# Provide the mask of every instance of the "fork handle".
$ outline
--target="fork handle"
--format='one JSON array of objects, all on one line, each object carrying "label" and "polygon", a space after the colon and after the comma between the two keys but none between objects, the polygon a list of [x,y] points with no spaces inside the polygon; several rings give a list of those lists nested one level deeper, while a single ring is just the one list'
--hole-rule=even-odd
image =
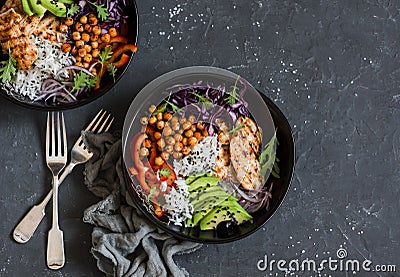
[{"label": "fork handle", "polygon": [[[19,223],[14,230],[13,235],[14,240],[19,243],[25,243],[30,240],[32,236],[41,222],[45,214],[45,209],[53,194],[53,190],[52,188],[39,205],[34,205],[31,209],[24,217]],[[76,164],[74,163],[69,163],[64,170],[60,176],[58,184],[59,186],[68,175],[72,171]]]}]

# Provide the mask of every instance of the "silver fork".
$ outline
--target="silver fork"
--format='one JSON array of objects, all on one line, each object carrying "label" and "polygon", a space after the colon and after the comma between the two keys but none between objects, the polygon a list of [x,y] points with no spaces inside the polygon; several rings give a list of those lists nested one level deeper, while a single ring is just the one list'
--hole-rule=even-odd
[{"label": "silver fork", "polygon": [[47,118],[46,139],[46,162],[48,167],[52,173],[53,177],[53,214],[52,227],[48,233],[47,256],[47,266],[52,269],[58,269],[64,266],[65,260],[63,236],[63,232],[60,230],[58,222],[58,183],[59,185],[58,175],[65,166],[67,162],[67,143],[65,126],[63,112],[61,115],[61,129],[60,126],[60,120],[59,113],[57,113],[57,131],[55,131],[54,114],[53,112],[51,115],[51,122],[49,113]]},{"label": "silver fork", "polygon": [[[42,201],[39,205],[34,205],[31,209],[14,229],[13,236],[15,240],[20,243],[26,243],[30,239],[45,215],[45,208],[52,197],[54,190],[50,190],[46,197]],[[62,173],[59,178],[59,184],[61,184],[64,180],[72,171],[75,166],[86,162],[94,155],[86,148],[80,136],[74,145],[71,151],[71,160]],[[114,118],[110,118],[110,114],[105,111],[100,110],[84,131],[90,131],[96,133],[107,132],[113,123]]]}]

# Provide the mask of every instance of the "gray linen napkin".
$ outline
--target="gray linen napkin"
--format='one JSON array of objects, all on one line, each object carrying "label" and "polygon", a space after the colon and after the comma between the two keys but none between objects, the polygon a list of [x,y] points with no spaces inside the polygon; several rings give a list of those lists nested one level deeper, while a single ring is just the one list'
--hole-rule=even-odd
[{"label": "gray linen napkin", "polygon": [[126,188],[121,167],[121,143],[120,134],[95,134],[88,132],[82,132],[84,142],[94,154],[90,161],[85,164],[84,174],[86,187],[97,196],[104,198],[100,202],[86,209],[84,213],[84,222],[89,223],[95,226],[92,233],[92,253],[97,260],[98,268],[108,276],[189,276],[188,272],[184,269],[177,266],[173,259],[173,255],[192,252],[200,248],[200,244],[178,240],[156,227],[143,216],[133,203]]}]

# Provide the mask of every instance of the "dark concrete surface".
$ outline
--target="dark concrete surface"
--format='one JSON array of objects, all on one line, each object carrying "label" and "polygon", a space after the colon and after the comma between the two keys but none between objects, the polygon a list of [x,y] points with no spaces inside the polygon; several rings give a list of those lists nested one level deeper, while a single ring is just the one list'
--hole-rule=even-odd
[{"label": "dark concrete surface", "polygon": [[[269,259],[299,260],[312,259],[319,262],[330,257],[336,260],[338,248],[347,250],[347,259],[371,260],[374,265],[397,265],[397,273],[359,272],[356,276],[400,276],[400,223],[399,219],[400,179],[400,130],[399,126],[400,112],[400,2],[387,0],[300,0],[294,1],[248,0],[138,1],[140,24],[139,51],[125,76],[109,94],[84,107],[65,112],[70,145],[76,139],[80,130],[100,108],[105,108],[116,116],[114,130],[122,127],[125,112],[137,92],[147,83],[159,75],[177,68],[194,65],[210,65],[229,69],[244,77],[277,103],[288,118],[293,129],[297,147],[296,168],[292,185],[284,203],[272,219],[256,233],[238,242],[221,245],[209,245],[194,253],[177,257],[177,261],[193,276],[284,276],[278,269],[259,271],[256,263],[267,255]],[[46,113],[28,110],[0,99],[0,171],[2,192],[0,198],[0,276],[101,276],[89,252],[91,245],[91,226],[82,223],[83,210],[97,200],[83,185],[82,167],[77,167],[60,190],[60,225],[64,231],[67,260],[65,267],[58,271],[47,270],[45,261],[46,243],[50,221],[47,217],[32,239],[25,245],[16,244],[11,237],[11,232],[19,220],[32,205],[38,202],[50,187],[50,175],[45,165],[43,151]],[[353,276],[352,271],[318,271],[293,272],[288,275],[309,276]]]}]

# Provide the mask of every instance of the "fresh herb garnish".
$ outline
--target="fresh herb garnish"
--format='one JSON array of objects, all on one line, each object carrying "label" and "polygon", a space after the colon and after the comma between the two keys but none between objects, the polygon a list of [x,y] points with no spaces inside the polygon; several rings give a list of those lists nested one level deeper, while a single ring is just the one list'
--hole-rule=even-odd
[{"label": "fresh herb garnish", "polygon": [[171,171],[167,168],[162,168],[161,170],[160,168],[159,174],[164,177],[169,177],[171,175]]},{"label": "fresh herb garnish", "polygon": [[156,187],[152,187],[150,190],[150,191],[147,197],[149,203],[151,202],[151,198],[157,193],[157,189]]},{"label": "fresh herb garnish", "polygon": [[116,79],[115,80],[117,69],[111,62],[110,64],[108,64],[107,68],[108,72],[112,75],[114,83],[115,83]]},{"label": "fresh herb garnish", "polygon": [[1,82],[4,83],[7,81],[10,81],[12,77],[16,72],[16,61],[12,56],[10,47],[8,44],[9,50],[9,57],[7,61],[4,61],[0,62],[0,70]]},{"label": "fresh herb garnish", "polygon": [[84,72],[81,71],[74,79],[74,82],[71,92],[77,91],[80,89],[85,87],[90,88],[94,87],[95,84],[97,80],[97,76],[93,77],[92,77]]},{"label": "fresh herb garnish", "polygon": [[260,173],[263,177],[269,170],[273,176],[277,178],[279,178],[280,169],[277,163],[279,160],[276,156],[276,147],[275,147],[278,143],[276,135],[277,131],[276,130],[274,134],[270,140],[266,145],[264,149],[261,153],[259,157],[259,161],[261,165],[261,168]]},{"label": "fresh herb garnish", "polygon": [[99,19],[100,17],[102,21],[106,20],[109,15],[107,11],[107,8],[103,6],[105,5],[103,4],[99,5],[94,2],[87,1],[87,2],[96,7],[97,12]]},{"label": "fresh herb garnish", "polygon": [[225,102],[226,100],[228,104],[234,104],[238,101],[240,101],[237,91],[240,89],[237,86],[240,76],[238,76],[233,87],[232,86],[232,91],[227,91],[228,97],[225,98]]},{"label": "fresh herb garnish", "polygon": [[193,91],[192,92],[188,92],[194,95],[198,98],[198,101],[202,103],[205,108],[210,108],[214,105],[213,104],[212,100]]},{"label": "fresh herb garnish", "polygon": [[80,6],[76,4],[73,4],[68,8],[66,16],[69,17],[75,16],[79,11],[80,10]]},{"label": "fresh herb garnish", "polygon": [[155,112],[153,112],[152,116],[154,116],[167,110],[167,105],[170,105],[172,109],[173,113],[175,113],[181,109],[173,103],[171,102],[169,102],[169,100],[171,96],[171,94],[170,94],[167,99],[168,100],[164,100],[165,103],[160,106]]},{"label": "fresh herb garnish", "polygon": [[108,60],[110,59],[113,53],[112,51],[112,47],[111,46],[107,46],[99,55],[100,62],[101,66],[101,70],[102,72],[103,68],[107,61]]},{"label": "fresh herb garnish", "polygon": [[239,124],[238,125],[232,128],[229,132],[229,133],[233,133],[237,131],[238,130],[242,129],[244,126],[245,125]]}]

